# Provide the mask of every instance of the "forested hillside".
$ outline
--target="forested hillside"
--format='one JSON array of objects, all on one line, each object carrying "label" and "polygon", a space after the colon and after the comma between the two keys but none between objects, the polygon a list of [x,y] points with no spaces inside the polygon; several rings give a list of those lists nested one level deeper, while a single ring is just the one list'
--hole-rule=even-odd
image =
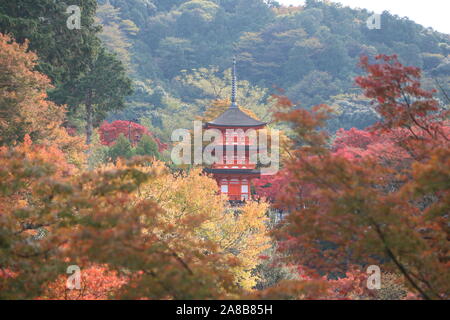
[{"label": "forested hillside", "polygon": [[[373,57],[377,54],[398,54],[403,63],[423,68],[426,76],[425,85],[438,88],[436,80],[445,88],[449,89],[448,74],[450,67],[450,36],[424,28],[410,20],[385,12],[381,19],[381,29],[370,30],[365,23],[372,13],[365,10],[355,10],[332,3],[309,0],[304,7],[282,7],[274,1],[252,0],[99,0],[99,9],[97,15],[103,27],[102,39],[129,67],[130,73],[135,81],[136,93],[130,100],[129,109],[110,118],[119,119],[144,118],[156,131],[163,130],[166,136],[172,127],[181,126],[203,112],[209,99],[229,97],[228,82],[224,82],[225,90],[211,87],[222,78],[229,81],[229,75],[222,73],[230,68],[232,56],[237,55],[239,79],[249,81],[242,83],[239,100],[261,117],[268,109],[266,97],[277,88],[285,89],[288,96],[307,108],[315,104],[327,102],[338,107],[341,115],[330,125],[330,129],[358,127],[362,129],[377,119],[375,113],[367,107],[367,100],[360,97],[353,80],[360,72],[358,62],[361,55]],[[259,92],[249,99],[244,94],[250,94],[254,90]]]},{"label": "forested hillside", "polygon": [[[68,112],[65,127],[70,128],[76,127],[80,132],[86,133],[86,143],[90,144],[96,127],[103,121],[110,111],[124,109],[124,98],[132,93],[132,83],[126,72],[124,65],[116,57],[104,47],[98,35],[101,28],[95,22],[97,4],[95,0],[81,0],[73,1],[71,5],[82,9],[79,15],[80,23],[80,28],[75,30],[68,27],[70,13],[68,5],[63,2],[47,0],[36,1],[19,0],[12,2],[0,1],[0,33],[10,36],[19,43],[24,45],[37,55],[36,71],[41,72],[50,79],[51,84],[47,85],[45,92],[54,103],[66,106]],[[1,105],[2,109],[11,111],[10,104]],[[18,135],[19,141],[23,139],[23,133]],[[26,132],[33,138],[33,132]],[[21,102],[23,97],[18,97]],[[5,73],[4,77],[10,76]]]}]

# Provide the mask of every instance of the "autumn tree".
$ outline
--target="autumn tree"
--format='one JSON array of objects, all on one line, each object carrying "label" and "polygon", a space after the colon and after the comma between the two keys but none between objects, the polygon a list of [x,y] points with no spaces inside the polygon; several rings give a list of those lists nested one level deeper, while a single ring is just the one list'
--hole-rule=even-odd
[{"label": "autumn tree", "polygon": [[158,146],[158,150],[162,151],[168,147],[165,144],[161,143],[159,139],[157,138],[144,126],[132,121],[117,120],[110,123],[106,122],[107,121],[103,122],[99,129],[100,139],[103,145],[111,146],[116,140],[121,133],[130,140],[131,143],[135,145],[145,136],[149,136],[154,139]]},{"label": "autumn tree", "polygon": [[197,230],[207,222],[207,217],[201,214],[185,219],[182,225],[169,223],[164,210],[152,199],[138,199],[138,191],[143,184],[157,178],[165,169],[160,166],[148,166],[151,159],[143,159],[86,172],[80,175],[71,175],[59,167],[65,163],[52,157],[42,156],[38,146],[31,145],[25,153],[19,147],[10,149],[3,148],[0,153],[1,203],[0,235],[2,240],[0,250],[0,294],[2,298],[33,298],[45,296],[47,284],[57,280],[69,265],[77,265],[87,270],[93,265],[108,265],[109,270],[118,272],[118,277],[126,277],[126,283],[115,293],[114,298],[187,299],[203,299],[235,296],[239,292],[233,274],[228,270],[239,265],[239,258],[223,255],[214,241],[193,235],[193,230]]},{"label": "autumn tree", "polygon": [[59,106],[48,100],[46,91],[52,88],[49,78],[35,70],[38,58],[36,54],[28,50],[28,44],[18,44],[8,36],[0,34],[0,44],[1,48],[0,57],[1,80],[0,97],[0,145],[11,145],[23,141],[27,136],[40,144],[57,149],[63,152],[67,161],[71,164],[81,169],[85,164],[86,159],[84,154],[85,148],[82,138],[71,136],[63,126],[65,119],[65,108]]},{"label": "autumn tree", "polygon": [[[230,107],[231,103],[232,102],[228,99],[217,99],[219,100],[214,100],[210,102],[210,106],[206,109],[203,115],[197,117],[197,120],[199,120],[206,123],[215,119],[221,115],[223,113]],[[258,119],[254,112],[244,107],[240,107],[241,110],[246,114],[253,118]]]},{"label": "autumn tree", "polygon": [[[126,163],[121,160],[98,169],[77,173],[74,167],[67,163],[63,153],[56,148],[34,144],[28,137],[23,145],[0,149],[0,199],[2,214],[0,218],[0,294],[2,298],[79,299],[91,298],[162,299],[203,299],[239,297],[243,289],[250,290],[257,280],[252,272],[269,240],[265,225],[266,203],[250,203],[236,212],[226,207],[226,200],[215,192],[216,182],[197,170],[185,175],[170,174],[162,163],[154,162],[153,158],[137,158]],[[78,265],[85,274],[82,291],[68,292],[62,282],[68,265]]]},{"label": "autumn tree", "polygon": [[84,269],[80,281],[80,289],[74,290],[67,287],[67,275],[63,274],[57,277],[57,279],[45,285],[44,294],[37,299],[44,300],[106,300],[114,296],[122,286],[126,284],[128,278],[125,276],[120,276],[117,271],[110,270],[107,265],[93,265]]},{"label": "autumn tree", "polygon": [[93,127],[101,123],[109,111],[125,108],[124,98],[132,93],[131,82],[127,75],[123,63],[114,55],[110,53],[103,47],[98,35],[101,27],[94,23],[97,6],[96,0],[81,0],[73,1],[72,5],[78,6],[82,12],[80,17],[82,28],[70,30],[67,26],[67,20],[70,15],[66,12],[69,6],[65,3],[48,0],[41,1],[39,5],[22,0],[11,3],[0,4],[0,32],[13,35],[19,43],[29,43],[31,49],[40,57],[36,68],[51,79],[54,87],[47,89],[50,100],[60,105],[66,105],[68,113],[67,121],[74,123],[80,116],[86,123],[86,144],[90,144]]},{"label": "autumn tree", "polygon": [[1,114],[0,121],[0,145],[4,145],[11,144],[17,141],[22,141],[25,135],[28,134],[34,139],[39,140],[54,135],[56,130],[60,125],[64,117],[64,110],[47,99],[46,90],[51,88],[50,80],[44,75],[35,70],[38,58],[36,54],[32,52],[28,52],[28,44],[18,44],[9,36],[0,34],[0,110]]},{"label": "autumn tree", "polygon": [[[342,134],[338,137],[335,150],[328,148],[329,138],[325,132],[316,130],[329,118],[330,108],[324,105],[316,106],[312,112],[300,109],[277,114],[279,120],[291,122],[295,134],[295,143],[292,158],[285,166],[291,178],[278,202],[289,209],[290,213],[282,230],[277,234],[293,261],[301,265],[307,275],[317,279],[323,274],[343,274],[356,265],[380,265],[383,271],[391,271],[401,275],[408,287],[424,299],[447,299],[449,291],[449,236],[448,221],[450,166],[448,112],[433,96],[433,92],[422,89],[420,81],[421,75],[419,68],[402,66],[395,56],[380,56],[376,57],[376,63],[370,64],[367,58],[362,58],[361,65],[367,74],[357,79],[357,83],[361,86],[382,118],[369,132],[362,134],[351,133],[344,138]],[[313,192],[307,197],[298,197],[307,183],[313,185]],[[293,106],[286,98],[280,98],[280,103],[288,107]],[[341,147],[346,140],[349,146]]]},{"label": "autumn tree", "polygon": [[[141,188],[139,198],[157,201],[165,211],[161,216],[169,225],[178,226],[179,233],[171,235],[176,238],[183,237],[187,233],[198,239],[207,239],[217,246],[217,252],[224,257],[236,260],[237,264],[229,269],[235,277],[235,282],[242,288],[249,290],[254,287],[258,278],[253,274],[253,270],[260,262],[260,255],[268,248],[270,239],[267,232],[267,204],[263,203],[249,202],[241,208],[235,209],[228,206],[226,198],[217,194],[217,184],[215,180],[202,174],[201,169],[194,169],[186,174],[175,174],[167,173]],[[193,229],[185,221],[204,220],[199,226]]]}]

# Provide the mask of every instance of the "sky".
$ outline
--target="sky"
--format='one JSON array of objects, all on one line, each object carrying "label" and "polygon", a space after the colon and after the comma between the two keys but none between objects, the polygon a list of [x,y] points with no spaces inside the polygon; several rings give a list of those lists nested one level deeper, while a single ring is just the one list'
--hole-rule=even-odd
[{"label": "sky", "polygon": [[[450,20],[449,16],[450,12],[450,0],[364,0],[332,0],[334,1],[353,8],[364,8],[377,13],[381,13],[386,10],[403,17],[405,16],[414,21],[426,27],[431,27],[440,32],[450,34]],[[280,3],[287,5],[293,4],[294,5],[303,4],[304,0],[276,0]]]}]

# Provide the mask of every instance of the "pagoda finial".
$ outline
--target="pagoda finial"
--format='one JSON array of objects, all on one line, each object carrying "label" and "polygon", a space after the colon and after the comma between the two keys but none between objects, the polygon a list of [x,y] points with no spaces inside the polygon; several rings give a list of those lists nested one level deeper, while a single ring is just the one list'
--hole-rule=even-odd
[{"label": "pagoda finial", "polygon": [[237,87],[236,70],[236,57],[233,58],[232,78],[232,90],[231,103],[232,101],[230,108],[238,108],[238,106],[236,102]]}]

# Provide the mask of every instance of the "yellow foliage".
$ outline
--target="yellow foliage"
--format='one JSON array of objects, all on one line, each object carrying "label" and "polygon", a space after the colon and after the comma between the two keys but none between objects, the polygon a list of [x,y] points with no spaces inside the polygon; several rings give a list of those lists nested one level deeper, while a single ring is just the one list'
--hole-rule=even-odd
[{"label": "yellow foliage", "polygon": [[50,135],[42,141],[42,145],[54,146],[63,152],[65,156],[68,163],[73,165],[79,169],[85,168],[87,160],[87,157],[85,151],[87,150],[87,146],[83,137],[79,136],[70,136],[64,127],[58,127],[53,130],[52,135]]},{"label": "yellow foliage", "polygon": [[[177,233],[170,236],[175,237],[188,234],[192,237],[209,240],[218,247],[218,252],[230,258],[237,258],[237,263],[231,270],[235,277],[235,281],[243,288],[249,290],[256,285],[257,278],[252,275],[252,271],[259,263],[262,252],[269,247],[270,238],[267,234],[266,223],[266,211],[269,206],[265,203],[250,202],[236,210],[228,206],[226,198],[217,193],[217,185],[214,180],[202,174],[201,169],[194,169],[188,173],[178,174],[165,173],[160,176],[140,189],[138,197],[139,200],[155,200],[164,211],[159,218],[165,219],[167,223],[176,226]],[[189,226],[194,218],[204,222],[195,230],[185,230],[183,226]],[[155,162],[154,166],[162,166]]]},{"label": "yellow foliage", "polygon": [[204,232],[206,236],[218,244],[225,254],[233,254],[238,256],[240,260],[240,265],[234,268],[233,272],[236,276],[237,282],[242,288],[249,290],[255,286],[258,279],[252,274],[252,270],[259,264],[259,258],[263,251],[270,247],[269,243],[270,239],[267,235],[266,222],[267,218],[266,213],[268,206],[266,203],[249,202],[242,207],[236,210],[231,209],[226,212],[222,212],[212,218],[205,226]]}]

